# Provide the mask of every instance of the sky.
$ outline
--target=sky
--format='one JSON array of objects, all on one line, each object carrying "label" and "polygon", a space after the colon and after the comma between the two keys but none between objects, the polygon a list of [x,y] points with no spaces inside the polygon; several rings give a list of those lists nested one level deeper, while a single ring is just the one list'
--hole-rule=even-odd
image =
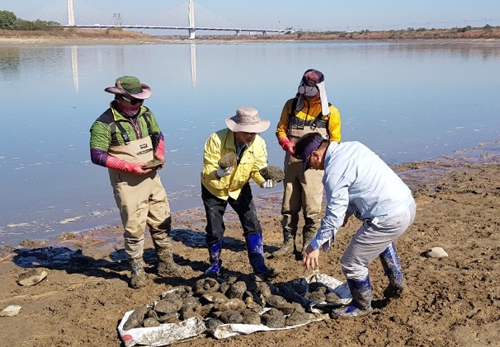
[{"label": "sky", "polygon": [[[266,29],[281,29],[290,28],[307,31],[382,30],[395,30],[411,28],[446,28],[471,26],[480,27],[487,25],[500,26],[500,0],[360,0],[253,0],[249,1],[239,0],[195,0],[195,9],[198,5],[226,21],[240,27]],[[187,17],[187,0],[73,0],[75,4],[87,9],[87,16],[91,13],[88,9],[112,17],[114,13],[119,13],[124,24],[147,24],[164,13],[186,3],[186,19]],[[0,0],[0,10],[7,10],[13,12],[20,18],[27,18],[31,15],[42,13],[44,9],[57,5],[62,17],[66,0]],[[55,20],[51,18],[39,18],[43,20]],[[74,14],[78,23],[78,15]]]}]

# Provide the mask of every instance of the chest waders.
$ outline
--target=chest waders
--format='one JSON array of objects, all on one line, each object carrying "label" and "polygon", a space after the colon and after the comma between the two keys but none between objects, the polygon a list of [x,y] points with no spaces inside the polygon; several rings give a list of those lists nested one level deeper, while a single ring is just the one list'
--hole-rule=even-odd
[{"label": "chest waders", "polygon": [[[144,246],[144,229],[148,226],[159,261],[158,272],[162,276],[177,272],[183,269],[173,261],[170,238],[171,218],[169,205],[166,193],[156,169],[145,175],[139,175],[109,168],[109,175],[116,203],[120,211],[120,215],[124,229],[124,237],[125,241],[124,248],[132,267],[130,286],[134,288],[144,287],[147,283],[142,261]],[[108,154],[133,163],[145,163],[154,158],[155,152],[151,136],[131,141],[124,140],[127,144],[109,147]]]},{"label": "chest waders", "polygon": [[[308,170],[302,174],[302,169],[303,165],[301,160],[294,157],[287,152],[285,156],[284,165],[284,170],[285,174],[283,199],[281,213],[282,214],[283,244],[279,250],[273,253],[273,256],[277,257],[297,251],[295,242],[299,219],[299,212],[302,211],[304,218],[302,252],[315,235],[319,225],[321,206],[323,195],[323,189],[322,182],[323,172],[315,170]],[[295,107],[296,109],[297,98],[295,98],[290,112],[287,136],[294,145],[296,144],[301,137],[309,133],[316,132],[328,140],[329,136],[328,129],[329,115],[324,117],[321,113],[311,120],[300,119],[296,115]]]}]

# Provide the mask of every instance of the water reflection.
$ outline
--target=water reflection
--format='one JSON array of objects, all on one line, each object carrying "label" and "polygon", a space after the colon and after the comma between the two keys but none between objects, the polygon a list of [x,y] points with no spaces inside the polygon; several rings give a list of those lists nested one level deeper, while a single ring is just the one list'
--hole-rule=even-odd
[{"label": "water reflection", "polygon": [[71,54],[72,70],[74,89],[76,93],[78,93],[79,87],[78,65],[78,50],[77,46],[71,46]]},{"label": "water reflection", "polygon": [[[224,127],[224,119],[233,115],[237,106],[250,105],[259,109],[262,118],[271,120],[272,127],[262,135],[267,142],[270,165],[282,165],[283,152],[277,143],[274,133],[284,102],[295,94],[300,77],[305,69],[313,67],[324,72],[328,96],[341,112],[343,140],[361,140],[390,164],[434,157],[499,139],[500,81],[500,42],[459,44],[451,42],[434,42],[342,42],[202,44],[143,45],[121,46],[0,47],[0,95],[8,96],[9,102],[4,105],[2,119],[3,135],[0,139],[0,244],[27,238],[43,237],[118,221],[106,170],[90,163],[88,146],[90,125],[107,108],[112,96],[102,90],[114,83],[116,77],[127,74],[138,76],[153,89],[153,97],[145,103],[155,114],[166,137],[166,167],[160,172],[174,211],[201,205],[199,179],[204,141],[210,133]],[[264,193],[256,186],[255,194]]]},{"label": "water reflection", "polygon": [[196,46],[193,42],[191,45],[190,43],[190,54],[191,78],[192,88],[195,89],[196,85]]}]

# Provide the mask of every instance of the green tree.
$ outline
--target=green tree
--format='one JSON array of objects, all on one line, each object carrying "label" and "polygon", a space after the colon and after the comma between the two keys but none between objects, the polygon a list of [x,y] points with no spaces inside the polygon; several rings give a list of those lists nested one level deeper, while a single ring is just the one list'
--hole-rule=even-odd
[{"label": "green tree", "polygon": [[6,29],[10,30],[14,29],[17,19],[16,15],[12,12],[4,10],[0,11],[0,29]]}]

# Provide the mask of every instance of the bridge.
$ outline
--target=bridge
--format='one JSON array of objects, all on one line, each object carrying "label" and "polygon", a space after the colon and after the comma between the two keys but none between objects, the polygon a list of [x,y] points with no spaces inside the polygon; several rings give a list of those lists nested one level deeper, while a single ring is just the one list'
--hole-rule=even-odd
[{"label": "bridge", "polygon": [[290,33],[293,31],[284,29],[238,27],[230,22],[191,0],[186,3],[181,4],[152,19],[145,24],[124,24],[120,13],[107,14],[86,4],[80,0],[59,0],[34,13],[28,15],[22,19],[29,20],[39,20],[50,21],[59,23],[66,28],[79,28],[126,29],[139,30],[137,29],[168,30],[187,30],[189,39],[195,39],[197,31],[233,32],[237,35],[244,33],[265,35],[269,33],[276,34],[281,34]]}]

